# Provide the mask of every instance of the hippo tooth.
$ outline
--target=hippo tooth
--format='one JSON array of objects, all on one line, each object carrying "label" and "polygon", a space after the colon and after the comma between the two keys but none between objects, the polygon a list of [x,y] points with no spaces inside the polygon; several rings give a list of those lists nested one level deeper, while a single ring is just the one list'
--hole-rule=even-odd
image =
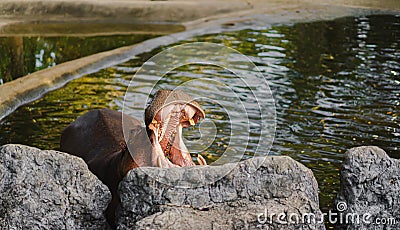
[{"label": "hippo tooth", "polygon": [[204,158],[200,155],[198,155],[197,160],[200,165],[207,165],[207,164]]},{"label": "hippo tooth", "polygon": [[157,159],[157,163],[158,167],[163,168],[162,166],[161,159],[159,156]]},{"label": "hippo tooth", "polygon": [[195,123],[193,119],[191,119],[193,118],[189,119],[190,125],[193,126],[195,125]]}]

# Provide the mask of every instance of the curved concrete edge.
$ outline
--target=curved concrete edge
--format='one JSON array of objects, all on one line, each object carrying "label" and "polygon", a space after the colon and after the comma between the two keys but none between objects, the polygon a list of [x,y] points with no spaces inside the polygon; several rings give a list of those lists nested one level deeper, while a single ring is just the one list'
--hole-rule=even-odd
[{"label": "curved concrete edge", "polygon": [[198,35],[213,31],[216,32],[220,31],[220,26],[212,26],[215,28],[209,27],[164,36],[148,40],[131,46],[123,47],[112,50],[99,53],[71,61],[60,64],[51,68],[42,70],[6,83],[0,86],[1,97],[0,98],[0,121],[11,113],[20,106],[38,99],[48,92],[60,88],[70,81],[87,74],[93,73],[105,68],[133,59],[136,55],[150,51],[160,46],[167,45]]},{"label": "curved concrete edge", "polygon": [[61,87],[70,81],[86,74],[92,73],[108,66],[119,63],[121,61],[127,60],[131,57],[124,56],[124,52],[129,48],[124,47],[123,48],[96,54],[61,64],[51,68],[39,71],[7,83],[0,85],[0,91],[2,96],[0,98],[0,120],[12,112],[21,105],[31,102],[40,98],[46,93]]},{"label": "curved concrete edge", "polygon": [[[243,9],[240,11],[227,12],[221,15],[210,15],[210,16],[182,23],[187,29],[191,29],[201,27],[206,24],[210,24],[221,19],[233,20],[250,15],[254,16],[267,14],[276,16],[271,18],[275,23],[284,22],[288,15],[290,15],[290,21],[302,21],[325,20],[341,17],[362,14],[365,12],[383,12],[396,13],[400,12],[400,1],[396,0],[271,0],[267,2],[263,0],[247,0],[248,3],[251,9]],[[269,20],[267,24],[272,24]]]},{"label": "curved concrete edge", "polygon": [[150,51],[160,46],[172,44],[181,40],[204,33],[204,29],[201,29],[164,36],[148,40],[131,46],[123,47],[109,51],[99,53],[71,61],[60,64],[54,67],[42,70],[6,83],[0,86],[1,97],[0,98],[0,121],[11,113],[20,106],[38,99],[48,92],[60,88],[70,81],[85,75],[96,72],[100,70],[132,59],[139,54]]},{"label": "curved concrete edge", "polygon": [[150,51],[158,47],[172,44],[195,36],[249,28],[267,28],[276,23],[291,23],[295,22],[332,19],[340,17],[379,13],[393,13],[393,12],[374,10],[376,9],[361,9],[349,7],[326,5],[311,5],[307,4],[303,5],[293,4],[295,5],[276,5],[268,9],[268,11],[262,10],[260,14],[254,14],[260,10],[243,12],[241,17],[236,14],[231,17],[227,15],[210,19],[205,18],[201,20],[194,21],[186,23],[188,28],[193,28],[186,31],[151,39],[132,46],[124,47],[96,54],[61,64],[51,68],[36,72],[0,86],[1,97],[0,98],[0,121],[20,106],[38,99],[48,92],[60,88],[70,81],[80,77],[129,60],[142,53]]},{"label": "curved concrete edge", "polygon": [[267,1],[263,0],[206,0],[202,1],[188,0],[86,0],[2,0],[0,3],[0,32],[5,28],[16,24],[27,23],[41,23],[45,24],[50,22],[121,22],[131,24],[149,24],[147,23],[186,25],[190,27],[197,24],[217,19],[215,18],[237,17],[245,15],[251,15],[263,13],[270,13],[278,9],[291,8],[295,7],[295,11],[311,6],[315,8],[322,7],[338,7],[361,8],[400,11],[400,2],[397,0],[271,0]]},{"label": "curved concrete edge", "polygon": [[46,21],[53,18],[62,20],[71,19],[109,19],[113,20],[118,19],[128,19],[132,21],[143,22],[185,22],[210,16],[220,15],[226,13],[236,13],[247,10],[264,10],[277,5],[283,6],[288,5],[306,5],[304,4],[338,6],[392,10],[400,10],[400,4],[398,0],[271,0],[267,1],[263,0],[205,0],[201,1],[189,0],[102,0],[2,0],[0,3],[0,17],[28,20],[44,19]]},{"label": "curved concrete edge", "polygon": [[26,20],[40,20],[44,18],[59,20],[71,19],[76,20],[94,19],[127,20],[138,22],[180,22],[192,20],[212,15],[217,15],[228,12],[250,9],[251,5],[246,0],[208,0],[200,1],[188,0],[190,1],[176,0],[155,1],[149,0],[76,0],[72,1],[68,0],[2,0],[0,3],[0,16],[9,17]]}]

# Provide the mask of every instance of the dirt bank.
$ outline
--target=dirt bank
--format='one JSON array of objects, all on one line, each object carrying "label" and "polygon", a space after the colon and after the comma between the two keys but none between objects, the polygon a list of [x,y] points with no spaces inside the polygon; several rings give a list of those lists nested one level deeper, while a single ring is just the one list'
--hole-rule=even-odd
[{"label": "dirt bank", "polygon": [[400,11],[400,1],[396,0],[267,0],[207,0],[203,1],[189,0],[167,0],[165,1],[141,0],[28,0],[4,0],[0,2],[0,35],[6,26],[22,23],[31,23],[72,22],[115,22],[127,24],[182,24],[190,27],[200,22],[208,21],[227,17],[257,14],[274,13],[281,10],[285,10],[300,11],[304,9],[330,7],[340,7],[361,8]]}]

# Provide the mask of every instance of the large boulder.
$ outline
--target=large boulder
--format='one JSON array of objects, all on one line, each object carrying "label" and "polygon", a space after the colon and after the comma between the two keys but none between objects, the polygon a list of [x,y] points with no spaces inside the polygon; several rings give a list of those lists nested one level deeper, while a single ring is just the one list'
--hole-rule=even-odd
[{"label": "large boulder", "polygon": [[[155,168],[140,168],[131,170],[120,184],[121,204],[119,212],[118,229],[276,229],[325,229],[321,216],[318,203],[318,187],[312,171],[289,157],[274,156],[272,157],[257,157],[236,164],[228,164],[220,166],[201,166],[169,169]],[[303,216],[306,220],[302,221]]]},{"label": "large boulder", "polygon": [[79,158],[63,153],[55,151],[42,151],[38,149],[21,145],[6,145],[0,147],[0,229],[103,229],[107,227],[103,212],[106,208],[110,199],[111,195],[106,186],[101,183],[94,175],[90,173],[84,161]]},{"label": "large boulder", "polygon": [[337,219],[339,229],[400,229],[400,160],[392,159],[381,149],[373,146],[365,146],[350,149],[346,152],[341,172],[341,181],[340,190],[336,200],[336,207],[339,212],[338,217],[342,214],[342,220]]}]

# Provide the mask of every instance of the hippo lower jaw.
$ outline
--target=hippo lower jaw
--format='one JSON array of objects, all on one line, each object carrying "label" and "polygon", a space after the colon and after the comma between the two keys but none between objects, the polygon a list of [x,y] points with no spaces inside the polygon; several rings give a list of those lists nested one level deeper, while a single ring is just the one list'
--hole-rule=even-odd
[{"label": "hippo lower jaw", "polygon": [[[163,168],[193,166],[196,164],[192,160],[191,156],[183,141],[182,129],[196,124],[201,118],[197,108],[188,104],[171,104],[158,111],[152,122],[148,127],[150,132],[150,138],[152,145],[152,158],[151,156],[152,165]],[[200,155],[198,155],[197,160],[200,165],[207,165],[205,159]]]}]

